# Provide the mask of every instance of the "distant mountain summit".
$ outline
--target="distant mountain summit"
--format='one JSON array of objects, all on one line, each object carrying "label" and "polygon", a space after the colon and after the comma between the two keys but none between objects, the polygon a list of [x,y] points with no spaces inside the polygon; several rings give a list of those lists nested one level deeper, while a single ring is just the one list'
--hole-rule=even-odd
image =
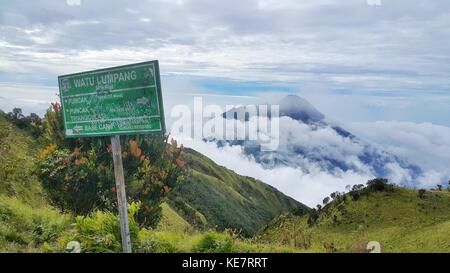
[{"label": "distant mountain summit", "polygon": [[305,123],[318,122],[323,120],[326,117],[321,113],[313,106],[306,100],[296,95],[289,95],[285,97],[278,103],[280,108],[280,116],[286,116],[291,118],[295,120],[299,120]]},{"label": "distant mountain summit", "polygon": [[[279,105],[279,115],[280,117],[284,116],[307,123],[320,122],[326,117],[320,112],[306,100],[296,95],[288,95],[281,100],[276,104],[272,105]],[[243,121],[249,121],[249,113],[252,113],[256,107],[256,112],[260,115],[264,115],[259,105],[255,105],[255,107],[251,106],[243,106],[234,108],[224,113],[223,116],[224,118],[233,119],[237,119]],[[272,116],[271,109],[272,104],[262,104],[268,106],[267,114],[270,118]]]}]

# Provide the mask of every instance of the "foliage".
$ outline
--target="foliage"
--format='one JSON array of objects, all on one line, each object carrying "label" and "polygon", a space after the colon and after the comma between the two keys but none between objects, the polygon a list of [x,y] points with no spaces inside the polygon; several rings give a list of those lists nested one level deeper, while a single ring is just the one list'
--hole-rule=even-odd
[{"label": "foliage", "polygon": [[424,189],[419,189],[418,192],[418,196],[421,200],[422,199],[425,197],[426,190]]},{"label": "foliage", "polygon": [[53,209],[48,207],[35,208],[14,197],[6,197],[0,195],[0,252],[9,251],[7,252],[40,251],[44,251],[44,244],[48,244],[56,245],[58,239],[67,228],[70,222],[70,217],[62,215]]},{"label": "foliage", "polygon": [[36,142],[27,133],[8,122],[4,116],[0,116],[0,194],[17,197],[26,203],[35,206],[41,205],[45,203],[45,199],[42,193],[42,188],[37,178],[31,171],[34,163],[34,159],[36,152]]},{"label": "foliage", "polygon": [[193,250],[194,252],[209,253],[231,253],[233,249],[235,238],[234,238],[226,233],[208,232],[202,236],[200,241],[194,246]]},{"label": "foliage", "polygon": [[256,179],[239,175],[215,163],[210,159],[192,149],[184,149],[182,154],[191,171],[185,182],[176,189],[169,195],[168,204],[180,215],[194,227],[203,230],[210,228],[222,231],[228,228],[239,230],[243,235],[248,237],[252,236],[263,226],[282,213],[297,209],[299,213],[304,213],[310,209],[291,198],[286,196],[274,188]]},{"label": "foliage", "polygon": [[[80,216],[76,217],[75,227],[75,231],[72,236],[67,237],[64,242],[75,240],[81,243],[82,252],[93,252],[97,253],[112,252],[122,252],[120,230],[120,226],[118,216],[110,212],[95,211],[88,216]],[[137,239],[139,230],[138,226],[131,213],[129,217],[130,235],[133,247],[139,245],[139,243]]]},{"label": "foliage", "polygon": [[417,191],[398,187],[390,187],[387,191],[369,191],[364,188],[362,198],[355,200],[348,198],[346,202],[334,200],[319,212],[314,225],[309,225],[309,215],[297,216],[291,214],[280,216],[269,225],[258,233],[257,242],[293,246],[293,240],[286,240],[286,234],[293,234],[300,230],[310,239],[310,247],[303,250],[309,252],[365,252],[368,241],[379,241],[383,252],[450,252],[450,197],[450,193],[445,191],[427,191],[426,198],[419,198]]},{"label": "foliage", "polygon": [[[150,230],[142,229],[139,234],[139,244],[137,248],[137,252],[144,253],[173,253],[182,251],[183,246],[180,246],[180,241],[185,240],[185,234],[178,232],[166,232],[168,231],[161,232],[157,232]],[[184,251],[187,252],[188,250]]]},{"label": "foliage", "polygon": [[5,114],[5,113],[2,114],[4,117],[20,129],[22,129],[28,132],[34,137],[39,137],[43,132],[43,124],[41,119],[37,114],[33,113],[32,112],[29,116],[25,116],[22,112],[22,109],[18,108],[14,108],[11,112]]},{"label": "foliage", "polygon": [[[53,204],[65,211],[70,211],[79,214],[87,214],[95,209],[106,209],[112,211],[116,209],[116,194],[111,144],[108,137],[64,139],[61,106],[55,102],[47,112],[44,119],[45,130],[44,137],[48,145],[39,152],[36,171]],[[178,147],[176,140],[167,145],[168,136],[160,135],[141,135],[137,136],[121,136],[122,155],[127,194],[130,201],[141,201],[141,209],[136,217],[140,224],[146,226],[155,226],[160,218],[161,212],[160,205],[168,193],[172,191],[175,186],[183,181],[187,173],[184,160],[180,155],[183,147]]]},{"label": "foliage", "polygon": [[317,210],[313,208],[314,209],[311,209],[308,215],[308,225],[310,226],[314,226],[316,223],[319,217],[319,213],[318,210]]},{"label": "foliage", "polygon": [[393,189],[393,185],[389,184],[387,179],[377,178],[370,180],[367,183],[367,190],[374,192],[392,191]]}]

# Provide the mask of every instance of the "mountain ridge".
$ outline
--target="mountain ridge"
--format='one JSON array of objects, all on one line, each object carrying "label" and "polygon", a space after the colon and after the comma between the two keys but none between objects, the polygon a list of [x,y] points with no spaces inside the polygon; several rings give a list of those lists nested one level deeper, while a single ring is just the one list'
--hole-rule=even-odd
[{"label": "mountain ridge", "polygon": [[[246,236],[253,236],[258,229],[282,213],[301,208],[306,212],[309,208],[295,200],[286,196],[273,187],[253,178],[236,174],[235,172],[217,164],[207,157],[192,149],[186,148],[183,154],[187,164],[192,170],[188,180],[175,189],[168,199],[168,204],[186,218],[192,225],[204,228],[215,228],[222,230],[229,228],[239,230]],[[207,223],[201,224],[201,215],[206,219]]]},{"label": "mountain ridge", "polygon": [[309,215],[298,216],[292,213],[282,215],[273,220],[269,225],[259,231],[256,237],[261,242],[269,242],[287,246],[296,246],[307,252],[367,252],[367,245],[371,240],[380,243],[382,252],[450,252],[450,246],[450,191],[442,190],[419,191],[395,186],[391,186],[389,190],[374,191],[360,190],[341,195]]}]

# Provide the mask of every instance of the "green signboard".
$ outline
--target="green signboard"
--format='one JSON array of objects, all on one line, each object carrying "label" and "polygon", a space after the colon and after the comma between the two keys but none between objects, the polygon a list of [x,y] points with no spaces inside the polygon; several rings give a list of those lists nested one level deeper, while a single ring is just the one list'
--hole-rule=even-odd
[{"label": "green signboard", "polygon": [[151,61],[142,63],[71,74],[58,77],[60,96],[63,111],[66,137],[82,137],[136,134],[163,133],[165,128],[159,68],[158,61]]}]

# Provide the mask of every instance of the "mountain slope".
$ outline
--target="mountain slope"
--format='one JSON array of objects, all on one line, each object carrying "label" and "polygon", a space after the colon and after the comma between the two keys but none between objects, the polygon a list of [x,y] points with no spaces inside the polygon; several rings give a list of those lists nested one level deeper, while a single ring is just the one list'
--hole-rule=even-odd
[{"label": "mountain slope", "polygon": [[279,217],[259,232],[259,240],[288,245],[295,243],[305,251],[318,252],[364,252],[369,241],[376,241],[380,243],[382,252],[450,252],[450,191],[427,191],[421,199],[418,195],[418,191],[395,187],[393,191],[383,192],[372,192],[355,201],[347,194],[345,200],[333,201],[320,211],[316,224],[310,226],[308,222],[308,216],[296,216],[292,214],[286,214]]},{"label": "mountain slope", "polygon": [[186,149],[183,155],[192,171],[190,177],[169,196],[169,204],[194,226],[201,227],[215,227],[220,230],[231,228],[241,230],[244,235],[251,236],[260,228],[282,213],[298,208],[309,209],[293,199],[286,196],[274,188],[258,180],[248,177],[241,176],[223,167],[216,164],[210,159],[191,149]]},{"label": "mountain slope", "polygon": [[[221,230],[230,228],[242,230],[243,234],[248,236],[252,235],[260,228],[282,213],[289,211],[302,205],[296,201],[284,195],[274,188],[254,179],[241,176],[223,167],[217,165],[212,161],[201,154],[190,149],[186,149],[183,156],[192,171],[186,182],[171,194],[166,204],[163,204],[163,227],[181,230],[191,228],[217,228]],[[34,206],[48,206],[40,183],[32,173],[34,157],[36,156],[36,142],[23,131],[17,128],[0,115],[0,147],[2,152],[0,156],[0,194],[18,198],[25,203]]]},{"label": "mountain slope", "polygon": [[36,143],[32,138],[5,119],[1,114],[0,117],[0,195],[7,195],[11,197],[16,197],[27,204],[35,206],[41,206],[46,204],[43,194],[43,190],[40,183],[32,173],[33,161],[36,154]]},{"label": "mountain slope", "polygon": [[36,141],[26,133],[10,123],[0,113],[0,252],[44,252],[43,243],[54,243],[56,240],[56,235],[70,228],[70,216],[62,214],[47,203],[40,183],[32,172],[34,158],[36,155]]}]

